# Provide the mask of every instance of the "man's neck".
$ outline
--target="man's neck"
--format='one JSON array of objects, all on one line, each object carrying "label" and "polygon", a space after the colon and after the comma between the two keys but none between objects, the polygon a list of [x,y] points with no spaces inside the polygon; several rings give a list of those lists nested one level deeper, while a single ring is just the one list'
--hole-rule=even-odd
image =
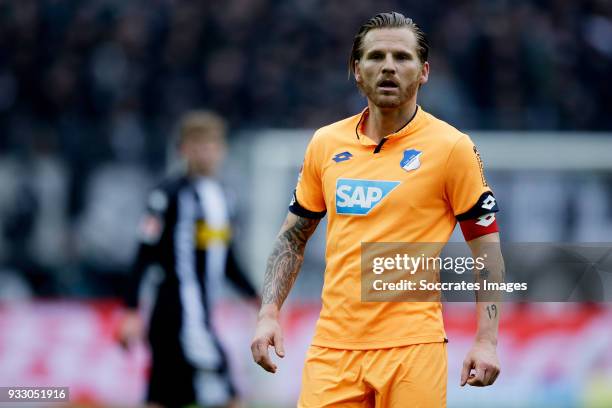
[{"label": "man's neck", "polygon": [[414,115],[416,108],[416,98],[404,105],[393,109],[382,109],[376,106],[368,100],[368,107],[369,113],[364,128],[365,133],[367,137],[378,143],[385,137],[396,132],[405,126]]}]

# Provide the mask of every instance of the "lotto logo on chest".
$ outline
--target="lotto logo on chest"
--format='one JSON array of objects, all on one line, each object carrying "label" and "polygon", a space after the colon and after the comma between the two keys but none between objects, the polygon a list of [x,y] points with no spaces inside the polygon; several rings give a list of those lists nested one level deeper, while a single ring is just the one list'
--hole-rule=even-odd
[{"label": "lotto logo on chest", "polygon": [[400,183],[399,181],[387,181],[375,180],[353,179],[339,178],[336,182],[336,213],[347,215],[367,215],[391,193]]}]

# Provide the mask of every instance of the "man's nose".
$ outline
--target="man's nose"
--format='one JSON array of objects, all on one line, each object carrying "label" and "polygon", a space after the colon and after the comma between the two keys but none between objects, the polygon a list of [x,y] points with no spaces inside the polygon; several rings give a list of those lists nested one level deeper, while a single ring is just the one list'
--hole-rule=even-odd
[{"label": "man's nose", "polygon": [[385,57],[383,65],[382,70],[385,73],[395,73],[396,69],[395,66],[395,62],[391,53],[387,53]]}]

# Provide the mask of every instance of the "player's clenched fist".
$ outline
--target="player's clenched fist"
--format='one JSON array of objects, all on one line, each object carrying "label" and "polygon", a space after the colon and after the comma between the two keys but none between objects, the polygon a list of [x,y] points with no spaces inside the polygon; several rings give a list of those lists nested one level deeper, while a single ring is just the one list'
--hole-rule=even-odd
[{"label": "player's clenched fist", "polygon": [[[495,345],[488,343],[482,343],[476,342],[468,353],[464,361],[461,376],[461,386],[468,385],[481,387],[491,385],[494,383],[500,372],[500,364],[497,355]],[[475,372],[471,373],[472,369]]]},{"label": "player's clenched fist", "polygon": [[275,373],[278,367],[272,362],[268,352],[268,347],[273,346],[277,355],[282,358],[285,354],[283,344],[282,334],[280,324],[276,318],[265,316],[267,317],[259,317],[254,338],[251,345],[251,349],[254,361],[261,366],[268,372]]}]

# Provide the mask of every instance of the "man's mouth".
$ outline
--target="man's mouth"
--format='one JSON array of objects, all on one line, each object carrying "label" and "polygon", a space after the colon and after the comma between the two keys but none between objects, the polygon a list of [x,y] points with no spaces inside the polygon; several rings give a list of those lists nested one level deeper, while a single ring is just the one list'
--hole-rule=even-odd
[{"label": "man's mouth", "polygon": [[386,79],[382,80],[377,83],[377,87],[383,90],[393,90],[398,88],[399,86],[396,81],[389,79]]}]

